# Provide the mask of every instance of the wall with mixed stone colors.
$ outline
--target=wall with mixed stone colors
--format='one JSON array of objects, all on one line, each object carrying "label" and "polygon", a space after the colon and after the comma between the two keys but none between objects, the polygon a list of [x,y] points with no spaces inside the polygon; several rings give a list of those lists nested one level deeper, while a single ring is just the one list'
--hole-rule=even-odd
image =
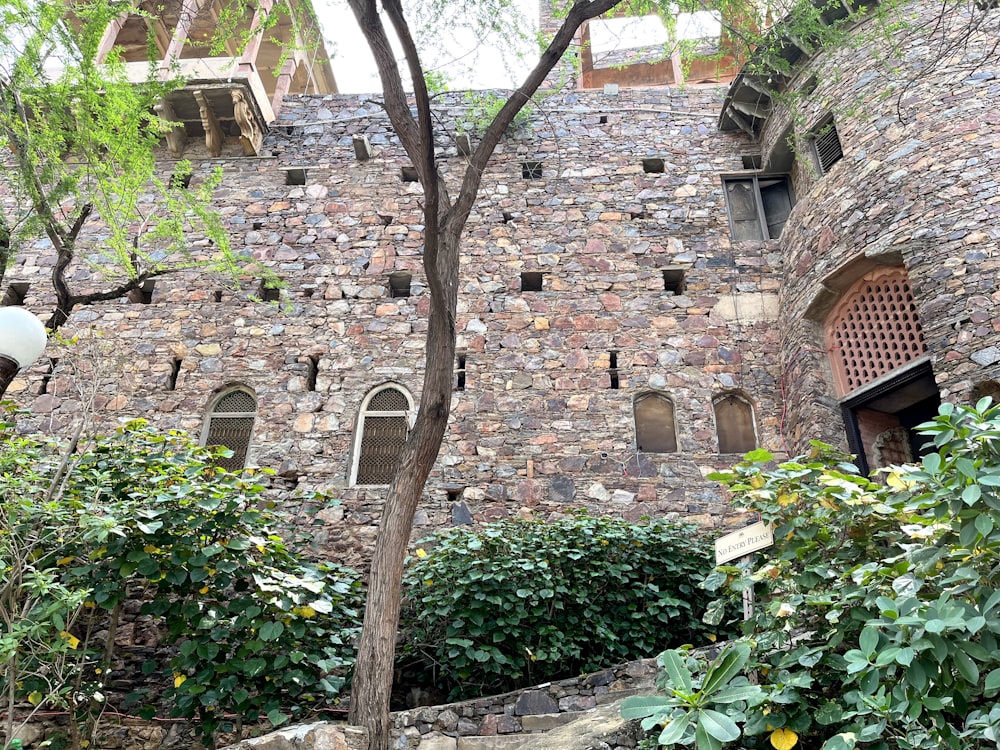
[{"label": "wall with mixed stone colors", "polygon": [[[896,38],[896,50],[861,45],[826,51],[801,68],[788,90],[816,85],[808,96],[794,96],[769,119],[760,136],[765,156],[779,144],[790,125],[799,146],[793,176],[797,203],[780,239],[784,268],[781,298],[783,328],[782,371],[787,406],[786,435],[793,448],[801,448],[810,437],[843,445],[844,431],[822,330],[823,316],[852,275],[877,265],[904,266],[910,281],[934,375],[943,400],[968,401],[977,384],[1000,377],[1000,293],[999,289],[1000,191],[996,176],[1000,170],[1000,79],[995,52],[1000,16],[995,10],[948,8],[945,23],[933,23],[941,7],[916,3],[912,29]],[[808,130],[832,111],[844,156],[825,175],[818,172],[808,146]],[[861,39],[875,27],[870,23],[857,28],[854,37]]]},{"label": "wall with mixed stone colors", "polygon": [[[459,309],[459,347],[467,351],[466,389],[456,392],[451,426],[417,518],[416,535],[454,523],[516,515],[538,517],[582,507],[629,517],[679,515],[714,523],[725,514],[724,500],[703,474],[735,459],[718,453],[711,399],[721,393],[740,392],[754,404],[760,444],[780,451],[776,314],[781,260],[773,243],[731,243],[719,174],[739,170],[752,145],[715,127],[722,89],[693,87],[682,91],[661,88],[551,95],[532,111],[531,127],[506,136],[492,161],[466,232]],[[228,280],[182,273],[157,280],[150,305],[116,302],[76,310],[65,334],[86,333],[76,349],[55,345],[47,353],[60,359],[51,375],[42,361],[11,392],[33,412],[20,420],[22,430],[65,430],[85,411],[105,421],[142,415],[159,426],[200,432],[211,395],[232,382],[251,386],[260,400],[250,463],[279,469],[279,488],[326,489],[345,502],[321,515],[320,541],[334,555],[349,561],[372,539],[385,490],[348,485],[353,430],[360,404],[370,388],[394,381],[419,397],[428,298],[421,268],[421,188],[400,178],[407,160],[378,105],[361,96],[290,97],[267,140],[269,157],[195,160],[194,186],[214,167],[225,173],[215,200],[237,250],[274,270],[286,283],[279,305],[250,301],[258,289],[252,278],[234,292]],[[671,455],[636,452],[632,400],[649,390],[664,394],[675,403],[679,451]],[[52,257],[42,240],[7,273],[7,281],[30,282],[27,306],[44,312]],[[465,164],[450,138],[438,142],[441,169],[455,185]],[[412,296],[391,298],[388,280],[392,271],[412,272]],[[436,116],[452,124],[465,105],[457,93],[437,102]],[[663,268],[684,270],[684,293],[665,292]],[[521,271],[544,272],[542,292],[520,292]],[[368,137],[374,158],[357,161],[352,138]],[[305,185],[286,185],[286,170],[305,168]],[[525,161],[541,161],[541,179],[522,177]],[[617,352],[618,388],[611,387],[610,352]],[[662,172],[644,172],[645,158],[662,159]],[[92,272],[84,267],[73,278],[86,289]],[[311,357],[319,364],[314,385],[308,377]]]}]

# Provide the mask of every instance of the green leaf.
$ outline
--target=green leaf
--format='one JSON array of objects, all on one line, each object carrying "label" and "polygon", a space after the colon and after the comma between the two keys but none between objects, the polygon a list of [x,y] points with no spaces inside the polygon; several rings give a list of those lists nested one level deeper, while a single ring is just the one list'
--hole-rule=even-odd
[{"label": "green leaf", "polygon": [[668,722],[664,727],[658,738],[659,744],[669,746],[678,742],[682,739],[691,722],[692,716],[690,713],[686,713]]},{"label": "green leaf", "polygon": [[259,630],[259,637],[264,641],[273,641],[278,639],[284,631],[285,627],[283,623],[279,621],[272,621],[262,625]]},{"label": "green leaf", "polygon": [[1000,691],[1000,667],[991,671],[986,677],[984,684],[984,689],[987,694],[991,694]]},{"label": "green leaf", "polygon": [[723,742],[731,742],[736,740],[740,737],[741,732],[737,724],[725,714],[711,709],[704,709],[699,712],[698,716],[699,726],[704,727],[707,732],[713,737]]},{"label": "green leaf", "polygon": [[696,750],[721,750],[722,746],[722,742],[713,736],[708,732],[703,723],[699,722],[696,728],[695,734]]},{"label": "green leaf", "polygon": [[678,652],[671,650],[662,653],[659,658],[660,662],[670,681],[674,687],[686,693],[692,693],[692,684],[691,675]]},{"label": "green leaf", "polygon": [[852,732],[842,732],[828,739],[822,746],[822,750],[854,750],[857,745],[857,736]]},{"label": "green leaf", "polygon": [[285,723],[289,720],[289,716],[283,713],[278,709],[272,709],[267,714],[267,718],[271,725],[277,727]]},{"label": "green leaf", "polygon": [[620,711],[623,718],[628,719],[633,719],[642,718],[666,711],[668,708],[672,708],[675,704],[671,701],[664,697],[658,696],[630,696],[623,701]]},{"label": "green leaf", "polygon": [[758,685],[744,685],[742,686],[727,687],[711,695],[711,700],[715,703],[720,703],[724,704],[740,701],[744,701],[752,703],[760,700],[763,696],[763,691]]},{"label": "green leaf", "polygon": [[701,693],[710,698],[712,694],[723,686],[742,669],[749,659],[751,651],[749,645],[741,642],[726,648],[718,658],[710,664],[706,673]]},{"label": "green leaf", "polygon": [[879,635],[878,630],[872,627],[867,627],[862,630],[859,640],[860,650],[869,660],[874,653],[878,645],[879,639]]},{"label": "green leaf", "polygon": [[978,667],[975,663],[964,651],[956,650],[952,655],[953,660],[959,673],[965,680],[974,685],[978,684],[980,675]]}]

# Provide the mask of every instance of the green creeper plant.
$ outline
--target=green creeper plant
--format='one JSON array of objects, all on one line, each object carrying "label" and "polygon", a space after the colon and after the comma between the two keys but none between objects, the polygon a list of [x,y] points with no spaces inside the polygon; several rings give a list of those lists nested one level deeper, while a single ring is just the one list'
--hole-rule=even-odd
[{"label": "green creeper plant", "polygon": [[475,530],[456,528],[423,541],[407,568],[402,663],[426,680],[451,691],[453,697],[495,692],[575,674],[655,653],[665,646],[699,642],[715,634],[699,620],[710,598],[691,583],[711,566],[711,549],[692,525],[655,521],[633,524],[619,519],[595,518],[581,513],[553,521],[504,520]]}]

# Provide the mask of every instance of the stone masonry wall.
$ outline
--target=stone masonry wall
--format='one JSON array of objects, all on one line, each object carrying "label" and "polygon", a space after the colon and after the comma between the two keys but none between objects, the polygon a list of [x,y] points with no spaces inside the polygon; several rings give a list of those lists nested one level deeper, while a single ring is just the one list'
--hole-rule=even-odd
[{"label": "stone masonry wall", "polygon": [[[1000,16],[974,9],[948,9],[946,23],[932,23],[941,7],[914,2],[913,28],[898,38],[896,54],[865,39],[871,23],[856,30],[857,46],[823,52],[803,67],[790,88],[795,89],[815,76],[816,90],[792,104],[794,111],[772,115],[761,137],[766,153],[793,120],[799,147],[793,176],[797,203],[779,241],[785,268],[780,300],[783,320],[782,377],[787,403],[787,434],[793,449],[800,450],[808,439],[817,438],[844,445],[844,432],[825,348],[821,321],[806,319],[807,308],[826,292],[822,280],[860,258],[889,265],[902,263],[909,275],[935,377],[944,400],[967,400],[974,384],[1000,376],[1000,325],[997,242],[1000,238],[1000,188],[995,177],[1000,169],[1000,85],[994,48]],[[844,155],[825,175],[818,174],[806,141],[807,133],[828,111],[833,113]]]},{"label": "stone masonry wall", "polygon": [[[776,316],[780,260],[775,243],[731,244],[719,174],[739,170],[753,145],[715,128],[722,90],[692,87],[682,92],[648,89],[551,95],[532,113],[532,128],[507,135],[491,163],[466,232],[459,309],[459,347],[467,350],[466,388],[455,393],[452,423],[417,519],[416,536],[446,525],[514,515],[542,518],[579,507],[626,516],[688,516],[711,524],[724,519],[725,503],[703,474],[736,458],[718,454],[712,404],[714,396],[738,390],[753,402],[760,445],[780,451]],[[270,157],[195,159],[195,184],[215,167],[225,174],[215,200],[237,251],[272,268],[287,284],[277,305],[253,302],[258,281],[248,277],[237,291],[228,279],[184,273],[158,279],[150,305],[114,302],[77,310],[64,333],[82,335],[76,347],[49,347],[59,363],[39,362],[10,392],[33,413],[20,419],[20,429],[65,432],[84,414],[106,424],[140,415],[163,427],[200,433],[211,396],[231,383],[246,384],[260,401],[249,462],[279,469],[274,491],[324,488],[344,503],[322,514],[318,540],[327,556],[360,565],[379,519],[384,488],[349,486],[354,428],[361,402],[371,388],[393,381],[420,397],[427,292],[421,276],[421,187],[400,177],[407,160],[379,107],[363,96],[290,97],[266,141]],[[675,401],[679,452],[668,454],[637,453],[632,413],[634,398],[653,390]],[[53,258],[42,239],[8,271],[6,281],[30,283],[26,304],[41,314],[51,302],[47,281]],[[437,143],[442,170],[455,185],[465,164],[449,136]],[[400,270],[412,273],[412,294],[404,298],[390,297],[388,276]],[[463,109],[462,95],[451,95],[439,104],[438,117],[451,124]],[[684,293],[664,291],[664,268],[684,269]],[[545,273],[542,292],[520,292],[521,271]],[[367,135],[375,158],[357,162],[351,138]],[[72,278],[81,289],[95,284],[92,270],[83,265]],[[524,179],[526,161],[541,161],[542,179]],[[286,185],[288,169],[306,169],[305,185]],[[610,352],[617,352],[619,388],[611,387]],[[100,226],[89,227],[92,257],[98,257]],[[644,171],[645,158],[662,159],[662,172]],[[208,240],[194,240],[199,252],[212,253]],[[318,365],[314,384],[309,377],[310,361]]]}]

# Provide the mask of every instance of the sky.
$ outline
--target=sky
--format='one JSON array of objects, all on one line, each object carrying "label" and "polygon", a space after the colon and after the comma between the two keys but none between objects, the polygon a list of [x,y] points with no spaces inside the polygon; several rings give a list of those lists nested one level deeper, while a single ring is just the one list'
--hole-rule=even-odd
[{"label": "sky", "polygon": [[[421,49],[421,55],[425,69],[441,70],[449,77],[448,87],[453,90],[493,88],[512,88],[518,85],[530,69],[530,63],[518,63],[514,56],[501,51],[510,48],[497,38],[480,41],[470,33],[456,30],[432,49]],[[334,0],[318,0],[315,5],[327,44],[332,54],[331,62],[340,93],[373,93],[381,90],[374,61],[353,15],[345,3]],[[517,4],[523,14],[537,24],[537,3],[530,0],[517,0]]]}]

